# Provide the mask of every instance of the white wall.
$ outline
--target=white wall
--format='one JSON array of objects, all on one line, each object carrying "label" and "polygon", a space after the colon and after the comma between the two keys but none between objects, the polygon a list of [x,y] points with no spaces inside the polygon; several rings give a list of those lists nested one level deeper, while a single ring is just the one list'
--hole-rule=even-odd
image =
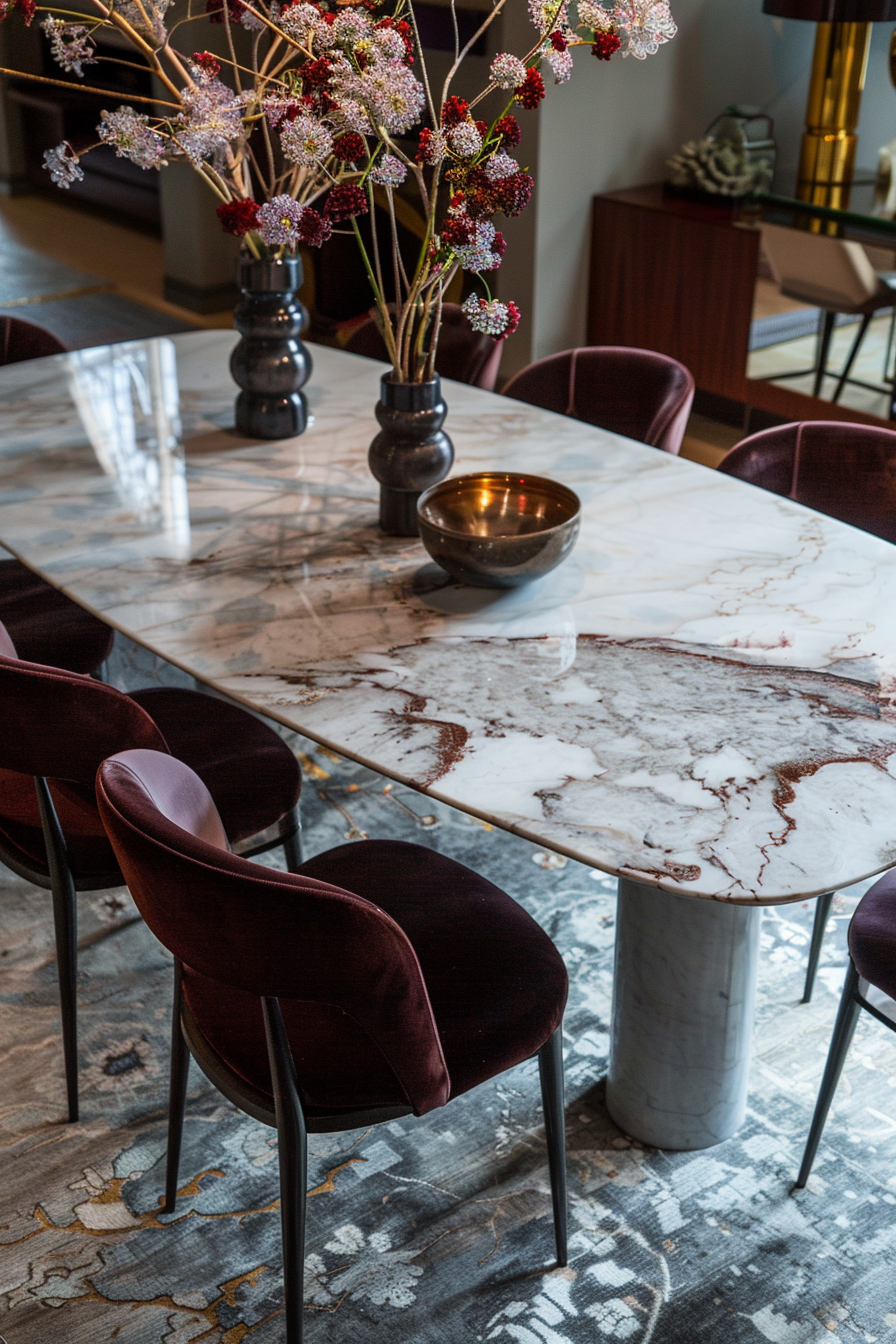
[{"label": "white wall", "polygon": [[[501,272],[500,297],[517,299],[528,320],[507,347],[503,372],[510,373],[530,360],[584,342],[590,247],[590,200],[594,194],[663,179],[666,160],[684,139],[697,137],[728,102],[753,103],[774,117],[779,156],[776,187],[789,194],[794,185],[814,38],[814,24],[772,19],[761,12],[761,0],[671,0],[679,32],[674,41],[643,62],[617,58],[608,63],[595,61],[585,47],[577,51],[574,76],[567,86],[551,87],[538,113],[519,113],[525,136],[518,157],[534,171],[537,193],[527,215],[507,227],[509,249]],[[896,135],[896,95],[889,81],[886,58],[890,28],[875,24],[859,133],[859,164],[874,165],[878,146]],[[519,0],[511,0],[511,8],[524,9]]]}]

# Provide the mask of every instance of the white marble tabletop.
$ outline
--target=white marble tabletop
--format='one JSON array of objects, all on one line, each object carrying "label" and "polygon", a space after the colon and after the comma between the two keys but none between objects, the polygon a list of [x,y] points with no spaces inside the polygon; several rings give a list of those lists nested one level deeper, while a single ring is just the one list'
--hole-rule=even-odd
[{"label": "white marble tabletop", "polygon": [[569,561],[535,585],[508,592],[458,587],[432,564],[417,541],[385,538],[377,531],[377,488],[365,465],[382,365],[315,345],[307,394],[315,422],[301,438],[262,445],[236,436],[227,359],[236,335],[214,331],[61,356],[0,369],[0,540],[16,555],[125,633],[217,688],[340,751],[469,812],[605,870],[683,893],[749,903],[797,899],[857,880],[896,863],[896,547],[705,468],[576,422],[458,384],[444,384],[458,472],[494,467],[540,472],[570,485],[583,499],[583,531]]}]

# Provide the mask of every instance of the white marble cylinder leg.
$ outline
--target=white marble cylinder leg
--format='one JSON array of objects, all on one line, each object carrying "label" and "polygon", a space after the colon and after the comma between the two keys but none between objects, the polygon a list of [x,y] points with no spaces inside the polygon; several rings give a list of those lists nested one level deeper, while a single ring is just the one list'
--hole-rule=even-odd
[{"label": "white marble cylinder leg", "polygon": [[619,879],[611,1048],[606,1100],[611,1117],[628,1134],[652,1146],[673,1150],[701,1149],[723,1141],[738,1129],[745,1112],[752,1039],[761,909],[675,895],[623,878]]}]

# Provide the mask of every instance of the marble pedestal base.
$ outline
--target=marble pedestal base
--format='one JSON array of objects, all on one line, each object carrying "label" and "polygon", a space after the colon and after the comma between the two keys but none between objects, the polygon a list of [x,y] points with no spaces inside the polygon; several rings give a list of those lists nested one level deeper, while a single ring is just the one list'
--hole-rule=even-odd
[{"label": "marble pedestal base", "polygon": [[694,1150],[714,1145],[735,1133],[744,1118],[752,1038],[761,909],[679,896],[623,878],[619,879],[611,1048],[606,1100],[611,1117],[628,1134],[652,1146],[673,1150]]}]

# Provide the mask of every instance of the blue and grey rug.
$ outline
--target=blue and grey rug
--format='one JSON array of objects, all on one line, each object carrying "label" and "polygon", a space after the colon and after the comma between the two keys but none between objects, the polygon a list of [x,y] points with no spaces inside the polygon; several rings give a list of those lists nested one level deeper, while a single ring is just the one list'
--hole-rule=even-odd
[{"label": "blue and grey rug", "polygon": [[[364,833],[417,840],[477,867],[519,899],[559,944],[573,983],[566,1021],[568,1150],[573,1234],[569,1269],[553,1271],[550,1199],[535,1065],[526,1064],[425,1118],[312,1140],[306,1293],[309,1344],[441,1344],[493,1340],[501,1344],[592,1344],[596,1341],[821,1344],[896,1341],[896,1041],[872,1020],[861,1022],[809,1189],[791,1195],[842,982],[845,928],[859,891],[837,896],[814,1003],[798,1006],[812,915],[808,904],[769,910],[765,921],[756,1047],[748,1121],[736,1138],[700,1154],[649,1150],[618,1132],[604,1109],[601,1081],[606,1062],[614,928],[614,886],[606,877],[474,821],[298,740],[305,771],[304,813],[309,854]],[[275,1136],[230,1106],[193,1071],[177,1215],[161,1216],[171,964],[122,891],[82,896],[80,965],[82,1124],[63,1125],[63,1081],[49,897],[0,872],[0,1145],[0,1332],[10,1344],[198,1344],[274,1344],[284,1338]],[[124,687],[183,678],[120,642],[115,677]]]}]

